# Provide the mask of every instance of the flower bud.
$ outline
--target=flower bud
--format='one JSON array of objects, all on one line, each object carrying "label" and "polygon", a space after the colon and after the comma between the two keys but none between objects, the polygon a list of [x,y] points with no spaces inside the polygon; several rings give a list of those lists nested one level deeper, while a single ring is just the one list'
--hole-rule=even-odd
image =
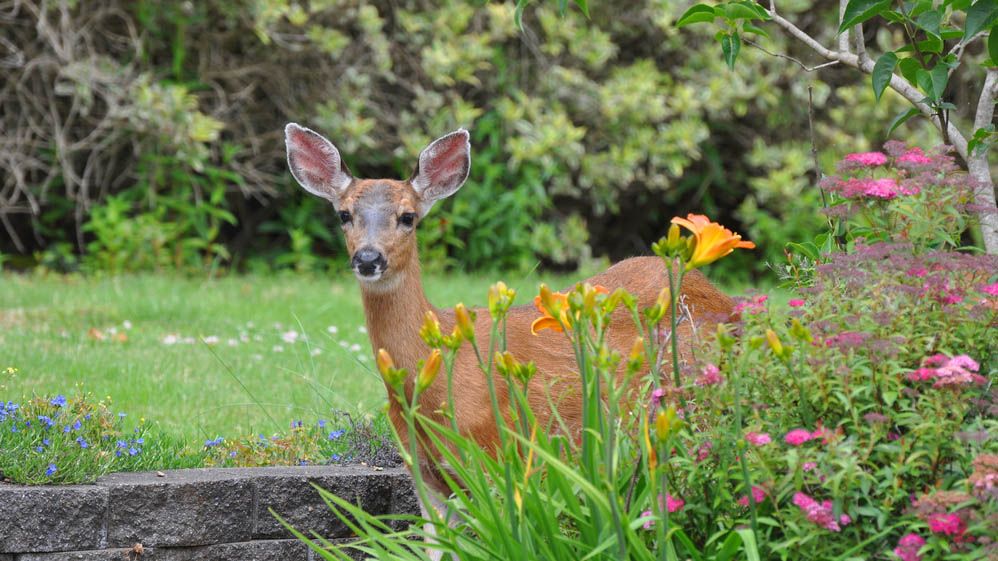
[{"label": "flower bud", "polygon": [[789,355],[789,349],[785,348],[775,332],[771,329],[767,329],[766,334],[766,338],[775,356],[781,359],[786,359]]},{"label": "flower bud", "polygon": [[488,308],[491,316],[495,319],[499,319],[504,316],[512,304],[516,291],[507,287],[501,280],[489,288],[488,297]]},{"label": "flower bud", "polygon": [[442,360],[442,355],[439,349],[434,348],[420,369],[417,379],[417,390],[421,392],[431,385],[439,372]]},{"label": "flower bud", "polygon": [[419,331],[419,335],[426,344],[431,348],[440,346],[442,342],[442,335],[439,322],[436,315],[432,310],[427,310],[424,316],[424,321]]},{"label": "flower bud", "polygon": [[390,370],[394,369],[394,363],[392,358],[386,349],[380,348],[377,354],[376,361],[378,369],[382,376],[387,376]]},{"label": "flower bud", "polygon": [[463,303],[458,303],[454,309],[456,325],[461,335],[465,340],[472,341],[475,339],[474,319],[474,312],[467,309]]},{"label": "flower bud", "polygon": [[561,311],[561,306],[554,294],[546,284],[541,284],[539,291],[540,303],[543,308],[550,316],[557,317]]},{"label": "flower bud", "polygon": [[803,342],[812,343],[813,339],[812,335],[809,329],[803,326],[795,317],[791,322],[790,334],[796,339]]},{"label": "flower bud", "polygon": [[644,338],[640,337],[636,337],[629,354],[628,358],[627,367],[628,371],[633,372],[639,371],[644,362],[645,356]]},{"label": "flower bud", "polygon": [[667,439],[676,426],[676,411],[674,406],[670,406],[665,410],[659,410],[656,416],[655,423],[655,431],[657,440],[661,442]]},{"label": "flower bud", "polygon": [[732,349],[736,341],[736,339],[729,333],[727,325],[723,323],[717,323],[716,338],[722,350],[727,351]]}]

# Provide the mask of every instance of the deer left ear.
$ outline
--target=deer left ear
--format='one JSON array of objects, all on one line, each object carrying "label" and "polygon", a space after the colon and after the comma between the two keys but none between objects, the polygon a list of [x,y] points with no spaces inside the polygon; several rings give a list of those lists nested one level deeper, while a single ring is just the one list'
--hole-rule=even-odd
[{"label": "deer left ear", "polygon": [[470,136],[467,130],[460,129],[434,141],[420,153],[416,170],[410,182],[420,199],[420,216],[425,216],[436,201],[452,195],[463,185],[469,175],[471,163],[470,154]]}]

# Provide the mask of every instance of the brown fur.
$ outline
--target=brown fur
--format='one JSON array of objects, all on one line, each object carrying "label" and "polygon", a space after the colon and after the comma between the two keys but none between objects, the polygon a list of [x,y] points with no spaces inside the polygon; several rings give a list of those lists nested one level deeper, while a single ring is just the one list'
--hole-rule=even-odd
[{"label": "brown fur", "polygon": [[[372,290],[361,283],[367,326],[373,349],[385,348],[399,366],[415,373],[418,360],[426,358],[430,350],[418,335],[425,312],[432,309],[438,316],[444,333],[449,333],[454,324],[454,312],[435,308],[427,299],[422,288],[415,233],[397,231],[381,242],[389,264],[387,274],[398,276],[382,280],[393,285],[391,290]],[[511,308],[507,318],[507,341],[510,352],[521,361],[534,360],[539,374],[531,381],[528,393],[530,404],[542,428],[549,422],[549,397],[557,401],[559,414],[571,431],[581,425],[581,399],[573,353],[564,334],[548,330],[532,335],[530,325],[540,315],[532,304]],[[485,376],[480,370],[470,345],[464,344],[458,354],[454,369],[455,411],[460,431],[486,447],[492,448],[498,441],[497,426],[493,417]],[[663,260],[657,257],[635,257],[620,262],[584,282],[610,289],[623,288],[635,295],[641,308],[651,306],[668,281]],[[681,292],[687,301],[698,324],[704,325],[727,319],[732,311],[732,300],[716,289],[699,271],[686,274]],[[359,180],[354,182],[341,200],[339,209],[352,211],[365,190],[389,184],[399,215],[416,207],[416,195],[407,182]],[[447,423],[441,412],[447,409],[446,379],[442,374],[420,397],[420,411],[439,423]],[[614,315],[609,334],[610,346],[626,355],[635,339],[637,332],[627,311],[621,308]],[[487,349],[491,320],[487,310],[478,309],[475,334],[481,349]],[[390,399],[389,418],[404,439],[408,438],[399,403]],[[503,377],[494,375],[501,411],[508,411],[507,393]],[[680,331],[681,355],[688,354],[691,339],[690,326],[684,325]],[[356,250],[358,241],[353,229],[346,227],[345,231],[347,247],[351,254]],[[410,380],[406,390],[411,397],[412,388]],[[434,481],[440,488],[443,481]]]}]

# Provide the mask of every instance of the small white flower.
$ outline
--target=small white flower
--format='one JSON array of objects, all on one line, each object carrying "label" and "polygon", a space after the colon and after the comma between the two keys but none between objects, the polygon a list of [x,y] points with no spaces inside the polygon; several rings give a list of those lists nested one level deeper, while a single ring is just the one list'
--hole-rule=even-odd
[{"label": "small white flower", "polygon": [[283,346],[279,345],[274,345],[272,349],[274,353],[279,353],[283,352],[284,349]]},{"label": "small white flower", "polygon": [[282,340],[287,343],[292,344],[296,342],[299,337],[299,333],[294,330],[290,330],[282,333],[281,336]]},{"label": "small white flower", "polygon": [[321,355],[322,351],[321,349],[317,348],[310,350],[310,356],[314,357],[317,356]]},{"label": "small white flower", "polygon": [[334,325],[329,325],[326,329],[329,334],[337,334],[338,332],[338,327]]},{"label": "small white flower", "polygon": [[112,326],[107,329],[107,333],[110,335],[114,335],[117,334],[117,328]]},{"label": "small white flower", "polygon": [[126,330],[131,330],[133,326],[132,322],[128,320],[124,320],[122,324],[123,328]]},{"label": "small white flower", "polygon": [[261,335],[254,335],[253,338],[253,340],[257,342],[261,342],[263,339]]},{"label": "small white flower", "polygon": [[177,335],[173,334],[168,334],[161,340],[162,344],[167,345],[174,345],[178,343],[179,339]]},{"label": "small white flower", "polygon": [[365,326],[361,326],[359,327],[358,328],[358,332],[365,334],[368,332],[366,327]]},{"label": "small white flower", "polygon": [[253,328],[255,325],[253,321],[249,321],[246,323],[246,327],[249,328]]},{"label": "small white flower", "polygon": [[358,360],[360,360],[362,362],[368,362],[369,359],[367,355],[365,354],[361,354],[359,355],[358,356]]},{"label": "small white flower", "polygon": [[350,351],[354,352],[356,353],[361,351],[361,346],[358,344],[352,344],[350,347]]},{"label": "small white flower", "polygon": [[273,324],[273,328],[276,330],[281,331],[283,330],[283,326],[282,323],[278,322],[276,322]]},{"label": "small white flower", "polygon": [[214,345],[218,344],[220,340],[218,336],[211,335],[213,336],[210,336],[204,337],[204,343],[210,345]]},{"label": "small white flower", "polygon": [[339,341],[338,343],[340,347],[346,349],[349,347],[349,343],[346,341]]},{"label": "small white flower", "polygon": [[231,347],[235,347],[239,344],[239,340],[232,338],[228,338],[227,341],[227,345]]},{"label": "small white flower", "polygon": [[193,344],[196,342],[194,338],[195,337],[184,337],[181,341],[185,344]]},{"label": "small white flower", "polygon": [[261,361],[263,358],[264,357],[260,354],[255,354],[251,355],[251,358],[256,361]]}]

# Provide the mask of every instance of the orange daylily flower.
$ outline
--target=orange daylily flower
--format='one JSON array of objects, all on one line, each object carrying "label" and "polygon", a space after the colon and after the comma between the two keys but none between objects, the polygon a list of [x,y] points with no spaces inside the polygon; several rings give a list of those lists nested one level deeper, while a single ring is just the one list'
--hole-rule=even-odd
[{"label": "orange daylily flower", "polygon": [[695,241],[692,254],[686,265],[687,271],[710,263],[727,255],[737,248],[751,249],[756,247],[753,242],[741,239],[741,236],[702,215],[691,214],[686,219],[674,217],[671,222],[679,225],[689,230],[693,233]]},{"label": "orange daylily flower", "polygon": [[[546,286],[542,286],[540,295],[534,297],[534,306],[543,315],[531,324],[531,332],[535,335],[546,328],[559,332],[563,331],[562,324],[570,327],[573,323],[569,312],[568,293],[551,292]],[[591,287],[596,293],[609,294],[609,289],[600,285]]]}]

